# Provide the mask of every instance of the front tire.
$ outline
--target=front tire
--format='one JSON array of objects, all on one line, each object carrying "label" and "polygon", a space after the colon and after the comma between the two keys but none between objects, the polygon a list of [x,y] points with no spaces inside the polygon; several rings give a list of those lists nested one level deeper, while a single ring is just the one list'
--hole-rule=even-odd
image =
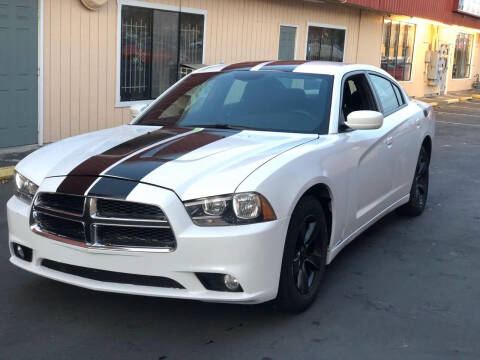
[{"label": "front tire", "polygon": [[328,234],[324,211],[322,205],[315,197],[307,195],[300,200],[293,212],[287,233],[283,256],[279,288],[276,304],[282,311],[297,313],[305,310],[311,305],[316,296],[325,271],[328,245]]},{"label": "front tire", "polygon": [[429,178],[429,173],[430,155],[425,145],[422,145],[417,163],[415,174],[410,193],[410,201],[396,210],[398,214],[408,216],[418,216],[422,214],[425,208],[428,196]]}]

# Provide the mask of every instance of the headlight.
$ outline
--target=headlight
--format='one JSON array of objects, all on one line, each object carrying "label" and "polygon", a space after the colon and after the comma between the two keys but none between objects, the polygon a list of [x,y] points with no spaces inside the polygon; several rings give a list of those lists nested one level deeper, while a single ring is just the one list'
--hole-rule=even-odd
[{"label": "headlight", "polygon": [[15,184],[15,195],[24,200],[30,203],[32,202],[34,196],[38,190],[38,186],[34,183],[16,171],[15,172],[14,176]]},{"label": "headlight", "polygon": [[237,194],[211,197],[184,202],[187,211],[195,224],[202,226],[217,226],[228,225],[247,224],[275,220],[276,216],[270,204],[262,195],[255,193],[241,193]]}]

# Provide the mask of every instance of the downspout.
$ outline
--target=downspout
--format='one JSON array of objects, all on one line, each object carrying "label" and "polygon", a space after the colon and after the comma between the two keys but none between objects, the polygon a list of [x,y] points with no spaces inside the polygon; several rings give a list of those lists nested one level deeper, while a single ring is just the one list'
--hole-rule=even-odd
[{"label": "downspout", "polygon": [[359,49],[360,36],[361,28],[361,24],[363,13],[363,9],[360,8],[359,19],[359,23],[357,35],[357,42],[356,57],[356,61],[354,62],[358,63]]},{"label": "downspout", "polygon": [[177,82],[180,78],[180,59],[181,51],[180,53],[181,39],[181,24],[182,4],[182,0],[179,0],[179,6],[178,25],[177,45]]}]

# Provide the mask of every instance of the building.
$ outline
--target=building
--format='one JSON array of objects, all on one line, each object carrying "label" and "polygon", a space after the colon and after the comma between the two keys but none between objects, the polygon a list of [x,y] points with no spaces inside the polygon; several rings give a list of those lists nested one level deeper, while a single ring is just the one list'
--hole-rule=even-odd
[{"label": "building", "polygon": [[129,105],[151,101],[189,68],[204,64],[227,63],[248,60],[291,59],[326,60],[365,63],[383,67],[400,81],[410,96],[421,96],[471,88],[480,67],[479,39],[480,25],[480,7],[477,0],[427,0],[421,1],[365,0],[3,0],[0,5],[0,147],[49,142],[94,130],[124,124],[130,121]]}]

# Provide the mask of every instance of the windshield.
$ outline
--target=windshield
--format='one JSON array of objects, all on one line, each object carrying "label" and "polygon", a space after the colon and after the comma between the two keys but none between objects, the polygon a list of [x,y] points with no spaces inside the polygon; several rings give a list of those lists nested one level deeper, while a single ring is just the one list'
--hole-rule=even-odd
[{"label": "windshield", "polygon": [[333,76],[277,71],[242,71],[200,73],[191,75],[163,94],[160,100],[135,123],[139,125],[173,126],[180,127],[204,127],[233,128],[272,131],[327,134],[328,130],[331,102]]}]

